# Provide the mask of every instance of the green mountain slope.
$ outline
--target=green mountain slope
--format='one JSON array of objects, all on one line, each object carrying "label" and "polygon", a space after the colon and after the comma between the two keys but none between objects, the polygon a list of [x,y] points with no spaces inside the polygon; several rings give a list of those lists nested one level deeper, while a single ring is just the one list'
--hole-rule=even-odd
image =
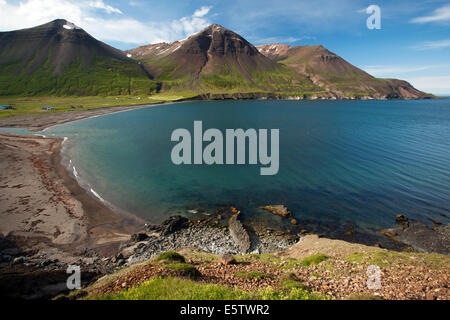
[{"label": "green mountain slope", "polygon": [[392,79],[378,79],[357,68],[321,46],[292,46],[275,44],[256,47],[237,34],[219,25],[212,25],[183,41],[150,45],[123,52],[101,42],[66,20],[57,20],[34,28],[8,32],[0,32],[0,96],[81,95],[150,95],[157,93],[180,96],[201,96],[205,98],[292,97],[298,98],[325,99],[349,98],[360,99],[392,99],[396,98],[417,99],[433,97],[413,88],[408,82]]},{"label": "green mountain slope", "polygon": [[298,46],[292,47],[288,45],[272,44],[258,46],[258,50],[269,58],[289,67],[298,73],[307,77],[315,84],[339,97],[364,97],[380,99],[387,98],[403,98],[410,99],[425,98],[432,97],[416,89],[405,81],[393,79],[379,79],[350,64],[339,56],[331,52],[322,46]]},{"label": "green mountain slope", "polygon": [[83,30],[64,20],[56,20],[49,23],[33,28],[9,32],[0,32],[0,95],[95,95],[146,94],[150,94],[156,90],[156,84],[138,62],[128,58],[122,51],[113,48],[93,38]]},{"label": "green mountain slope", "polygon": [[162,82],[162,90],[181,91],[194,91],[199,93],[274,92],[280,93],[285,92],[296,93],[321,91],[322,90],[304,76],[285,66],[271,60],[260,53],[253,45],[237,34],[218,25],[211,26],[183,41],[170,44],[165,43],[141,47],[128,51],[134,58],[142,62],[146,69],[154,76],[156,80]]}]

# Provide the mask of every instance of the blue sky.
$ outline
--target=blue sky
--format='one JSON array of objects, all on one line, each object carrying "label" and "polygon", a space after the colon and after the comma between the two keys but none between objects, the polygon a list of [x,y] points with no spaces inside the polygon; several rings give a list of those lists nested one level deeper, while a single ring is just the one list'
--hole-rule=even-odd
[{"label": "blue sky", "polygon": [[[67,0],[0,0],[0,30],[5,31],[34,26],[58,18],[64,18],[78,25],[99,39],[121,49],[127,49],[150,43],[181,40],[213,23],[220,24],[240,34],[254,44],[271,43],[275,42],[296,45],[321,44],[357,66],[378,77],[393,77],[407,80],[420,89],[437,94],[450,94],[450,1],[433,0],[415,1],[392,0],[388,1],[340,0],[293,1],[283,0],[272,1],[234,0],[223,1],[213,0],[156,1],[140,0],[83,0],[74,2]],[[366,25],[368,15],[364,9],[373,4],[381,8],[381,30],[369,30]]]}]

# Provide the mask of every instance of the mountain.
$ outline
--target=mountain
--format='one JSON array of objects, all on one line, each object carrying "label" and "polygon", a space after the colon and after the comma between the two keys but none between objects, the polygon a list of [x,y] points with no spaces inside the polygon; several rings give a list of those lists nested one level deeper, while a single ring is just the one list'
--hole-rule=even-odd
[{"label": "mountain", "polygon": [[339,56],[320,45],[312,46],[297,46],[293,47],[289,45],[275,44],[262,45],[257,47],[260,52],[272,60],[287,66],[310,79],[313,83],[327,91],[331,92],[340,98],[345,97],[386,98],[400,98],[413,99],[426,98],[431,96],[416,89],[406,81],[391,79],[379,79],[352,65]]},{"label": "mountain", "polygon": [[147,71],[158,81],[162,82],[162,90],[176,90],[193,91],[201,93],[272,92],[302,92],[315,91],[320,89],[304,76],[283,65],[271,60],[259,52],[257,48],[239,35],[219,25],[214,24],[185,40],[172,43],[163,43],[140,47],[126,52],[133,57],[142,62]]},{"label": "mountain", "polygon": [[60,19],[34,28],[8,32],[0,32],[0,95],[110,95],[153,94],[159,92],[180,96],[216,99],[229,98],[256,98],[333,99],[341,98],[360,99],[383,99],[398,98],[413,99],[433,97],[413,88],[408,82],[392,79],[378,79],[352,65],[337,55],[320,46],[295,46],[272,44],[256,47],[234,32],[216,24],[212,25],[184,40],[171,43],[152,44],[123,52],[97,40],[71,22]]},{"label": "mountain", "polygon": [[0,95],[72,94],[82,95],[113,94],[152,93],[156,88],[156,83],[150,79],[150,75],[146,71],[139,63],[129,57],[123,52],[97,40],[84,31],[68,21],[61,19],[33,28],[9,32],[0,32]]}]

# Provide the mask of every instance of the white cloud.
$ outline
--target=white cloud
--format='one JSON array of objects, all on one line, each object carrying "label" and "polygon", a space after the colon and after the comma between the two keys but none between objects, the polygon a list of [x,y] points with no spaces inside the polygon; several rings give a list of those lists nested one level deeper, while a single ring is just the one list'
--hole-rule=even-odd
[{"label": "white cloud", "polygon": [[443,48],[450,47],[450,39],[446,39],[448,40],[432,41],[428,41],[418,45],[412,47],[413,49],[420,50],[427,50],[438,49]]},{"label": "white cloud", "polygon": [[102,1],[104,0],[98,0],[94,1],[90,1],[88,4],[90,7],[104,10],[105,11],[109,14],[114,13],[123,14],[122,11],[109,5],[107,5]]},{"label": "white cloud", "polygon": [[424,91],[429,92],[436,94],[450,94],[450,76],[425,76],[423,77],[418,77],[406,79],[409,82],[415,87],[419,89]]},{"label": "white cloud", "polygon": [[64,18],[78,24],[82,19],[83,15],[81,6],[65,0],[30,0],[19,3],[12,2],[3,0],[5,1],[0,2],[0,30],[6,31],[31,27],[45,23],[58,18]]},{"label": "white cloud", "polygon": [[271,44],[273,43],[288,44],[301,41],[313,40],[317,39],[315,37],[307,36],[303,36],[299,37],[275,37],[259,38],[249,37],[250,41],[251,39],[253,43],[260,45],[258,44]]},{"label": "white cloud", "polygon": [[374,76],[390,76],[398,74],[402,74],[406,73],[417,72],[425,70],[440,68],[444,67],[448,67],[448,65],[437,65],[415,66],[397,66],[377,65],[371,66],[364,66],[360,68]]},{"label": "white cloud", "polygon": [[[103,41],[114,41],[136,45],[163,42],[170,42],[182,39],[205,28],[211,24],[207,17],[212,7],[202,7],[194,12],[191,16],[187,16],[176,20],[157,23],[140,21],[126,16],[120,10],[109,5],[103,1],[83,1],[75,2],[67,0],[24,0],[18,3],[4,0],[0,0],[0,31],[8,31],[31,27],[46,23],[59,18],[65,19],[84,29],[95,37]],[[108,17],[114,13],[122,13],[120,17]]]},{"label": "white cloud", "polygon": [[142,3],[138,1],[135,1],[131,0],[130,2],[129,0],[129,5],[132,7],[137,7],[142,5]]},{"label": "white cloud", "polygon": [[442,7],[435,10],[432,15],[420,17],[415,18],[411,20],[411,22],[416,23],[422,23],[437,22],[450,21],[450,5],[447,5]]},{"label": "white cloud", "polygon": [[208,14],[212,7],[210,6],[204,6],[194,12],[193,17],[201,18],[202,17],[206,16]]}]

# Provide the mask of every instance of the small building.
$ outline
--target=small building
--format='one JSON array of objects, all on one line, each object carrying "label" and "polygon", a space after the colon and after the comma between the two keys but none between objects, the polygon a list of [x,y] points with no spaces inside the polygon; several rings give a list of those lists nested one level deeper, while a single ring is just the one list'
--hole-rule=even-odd
[{"label": "small building", "polygon": [[0,105],[0,110],[14,110],[14,108],[10,105]]},{"label": "small building", "polygon": [[52,106],[42,106],[41,109],[45,111],[54,111],[54,107]]}]

